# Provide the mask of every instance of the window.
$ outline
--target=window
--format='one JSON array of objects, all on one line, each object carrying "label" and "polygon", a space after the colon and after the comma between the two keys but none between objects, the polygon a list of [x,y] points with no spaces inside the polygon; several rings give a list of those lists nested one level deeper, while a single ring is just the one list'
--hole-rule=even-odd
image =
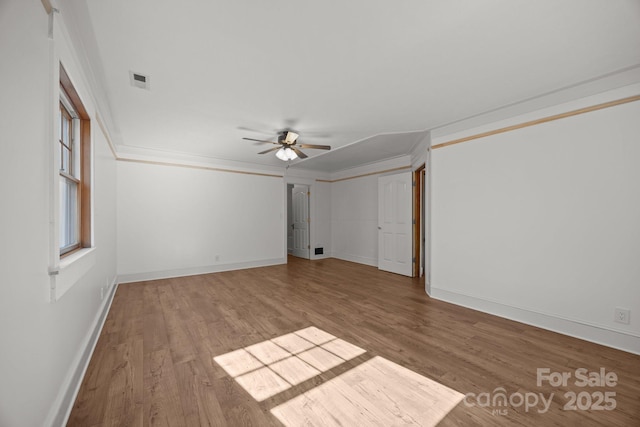
[{"label": "window", "polygon": [[91,180],[90,165],[90,123],[88,115],[64,68],[60,64],[60,97],[58,121],[59,129],[58,139],[59,163],[59,247],[61,257],[78,249],[91,246],[91,219],[90,186]]}]

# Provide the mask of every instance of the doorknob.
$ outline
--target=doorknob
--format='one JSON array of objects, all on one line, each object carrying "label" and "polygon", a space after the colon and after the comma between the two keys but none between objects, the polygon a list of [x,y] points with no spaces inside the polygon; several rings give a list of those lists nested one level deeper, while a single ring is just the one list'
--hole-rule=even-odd
[{"label": "doorknob", "polygon": [[380,230],[383,228],[380,226],[377,227],[379,231]]}]

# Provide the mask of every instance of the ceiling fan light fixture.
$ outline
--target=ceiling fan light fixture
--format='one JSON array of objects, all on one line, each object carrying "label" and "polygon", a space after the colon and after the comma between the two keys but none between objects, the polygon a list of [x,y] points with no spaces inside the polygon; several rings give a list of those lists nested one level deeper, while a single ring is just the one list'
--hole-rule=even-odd
[{"label": "ceiling fan light fixture", "polygon": [[292,149],[287,147],[283,147],[276,151],[276,155],[280,160],[287,161],[296,159],[298,156]]},{"label": "ceiling fan light fixture", "polygon": [[299,135],[296,133],[291,131],[287,131],[285,136],[284,141],[289,144],[293,144],[295,142]]}]

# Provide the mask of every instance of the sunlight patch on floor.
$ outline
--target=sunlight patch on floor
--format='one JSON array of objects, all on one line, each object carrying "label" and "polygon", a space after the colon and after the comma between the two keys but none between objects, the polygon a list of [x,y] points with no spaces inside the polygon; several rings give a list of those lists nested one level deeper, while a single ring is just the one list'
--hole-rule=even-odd
[{"label": "sunlight patch on floor", "polygon": [[[464,395],[386,359],[377,356],[271,409],[271,413],[287,427],[301,426],[386,426],[395,425],[418,426],[435,426],[463,399]],[[213,359],[241,386],[256,400],[261,402],[338,366],[365,353],[363,349],[314,327],[310,327],[218,356]]]},{"label": "sunlight patch on floor", "polygon": [[271,413],[275,416],[287,427],[304,426],[387,426],[396,425],[419,426],[435,426],[464,398],[462,394],[381,357],[374,358],[323,384],[272,409]]},{"label": "sunlight patch on floor", "polygon": [[366,352],[362,349],[314,327],[310,327],[218,356],[214,357],[215,361],[249,393],[256,401],[262,401],[303,382],[358,356]]}]

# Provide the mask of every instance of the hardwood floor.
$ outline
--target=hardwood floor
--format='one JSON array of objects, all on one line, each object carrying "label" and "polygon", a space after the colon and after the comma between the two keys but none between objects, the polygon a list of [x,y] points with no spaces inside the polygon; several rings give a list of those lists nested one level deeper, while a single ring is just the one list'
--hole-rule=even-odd
[{"label": "hardwood floor", "polygon": [[[479,425],[640,426],[640,356],[638,356],[427,298],[420,281],[380,271],[374,268],[333,259],[310,261],[293,258],[286,265],[120,285],[68,421],[68,426],[239,426],[326,425],[330,420],[308,419],[309,405],[319,404],[337,393],[326,388],[372,372],[392,383],[394,372],[407,372],[419,389],[422,380],[456,392],[460,400],[437,425],[442,426]],[[260,394],[260,402],[241,386],[240,373],[256,368],[250,364],[267,357],[256,351],[255,345],[267,341],[294,352],[293,345],[309,353],[299,357],[323,372],[310,374],[291,371],[291,380],[273,394]],[[313,344],[314,338],[302,333],[287,335],[312,326],[366,352],[338,359]],[[579,387],[575,384],[579,367],[592,372],[614,372],[617,376],[616,386]],[[537,387],[537,368],[548,368],[550,373],[571,373],[566,385],[551,386],[547,380]],[[249,347],[249,351],[237,363],[247,368],[236,373],[223,355]],[[527,409],[522,399],[547,398],[554,393],[547,412],[541,402]],[[511,401],[509,406],[490,406],[500,387]],[[609,399],[600,402],[602,407],[616,405],[614,410],[580,410],[600,400],[606,391]],[[379,394],[387,385],[360,378],[369,382],[368,393]],[[306,398],[305,419],[292,403]],[[564,405],[571,404],[571,392],[576,393],[576,410],[563,410]],[[354,425],[334,414],[332,424]],[[406,423],[401,406],[397,424]],[[380,420],[379,425],[389,425],[389,420]],[[271,362],[258,362],[257,368]]]}]

